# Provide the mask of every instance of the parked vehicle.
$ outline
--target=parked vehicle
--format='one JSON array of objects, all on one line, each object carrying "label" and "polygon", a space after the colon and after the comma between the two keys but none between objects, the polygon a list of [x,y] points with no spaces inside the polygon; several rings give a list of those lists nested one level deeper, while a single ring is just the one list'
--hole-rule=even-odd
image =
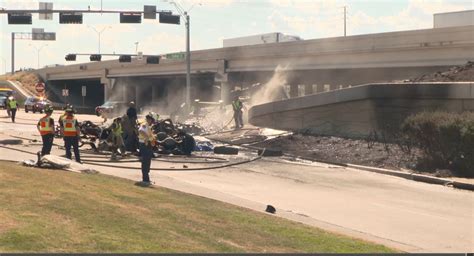
[{"label": "parked vehicle", "polygon": [[6,109],[6,102],[9,96],[11,96],[13,94],[13,90],[8,88],[0,88],[0,108]]},{"label": "parked vehicle", "polygon": [[30,110],[31,111],[34,113],[38,112],[43,113],[43,111],[46,105],[51,105],[51,102],[47,100],[40,97],[28,97],[24,103],[25,111],[27,114]]}]

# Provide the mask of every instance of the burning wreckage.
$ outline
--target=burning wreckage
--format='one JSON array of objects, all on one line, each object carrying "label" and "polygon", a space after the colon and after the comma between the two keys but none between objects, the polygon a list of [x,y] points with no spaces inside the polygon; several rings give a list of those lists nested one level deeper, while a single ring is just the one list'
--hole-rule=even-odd
[{"label": "burning wreckage", "polygon": [[[108,151],[112,153],[112,159],[116,158],[117,154],[124,156],[126,150],[134,154],[138,154],[138,130],[140,122],[134,120],[130,120],[126,114],[121,117],[116,117],[111,124],[98,125],[90,121],[84,121],[79,124],[81,133],[80,138],[81,138],[79,146],[89,145],[94,151],[99,152]],[[153,133],[155,136],[153,151],[158,154],[189,155],[196,149],[196,142],[193,136],[198,135],[204,132],[202,128],[194,124],[182,124],[180,123],[174,124],[171,119],[157,119],[153,125]],[[61,137],[60,128],[56,127],[55,137]],[[118,123],[120,127],[120,133],[113,132]],[[198,147],[199,151],[202,148]]]}]

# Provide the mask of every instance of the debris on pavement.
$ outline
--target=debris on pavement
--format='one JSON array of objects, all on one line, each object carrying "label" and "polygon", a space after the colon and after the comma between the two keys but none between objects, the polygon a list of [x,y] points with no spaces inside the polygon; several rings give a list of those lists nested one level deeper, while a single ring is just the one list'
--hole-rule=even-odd
[{"label": "debris on pavement", "polygon": [[39,161],[30,160],[26,160],[22,161],[23,165],[33,167],[37,167],[53,169],[58,169],[80,173],[95,174],[99,172],[81,164],[66,158],[58,156],[50,155],[45,155],[40,158]]}]

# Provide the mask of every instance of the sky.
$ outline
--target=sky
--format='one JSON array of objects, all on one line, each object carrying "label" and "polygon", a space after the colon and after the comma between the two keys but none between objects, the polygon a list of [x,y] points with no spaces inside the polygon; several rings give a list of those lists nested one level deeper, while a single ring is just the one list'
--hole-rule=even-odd
[{"label": "sky", "polygon": [[[173,0],[185,10],[189,10],[191,22],[191,50],[198,50],[222,47],[222,39],[275,32],[299,36],[305,39],[311,39],[344,36],[344,5],[347,11],[347,36],[354,35],[433,28],[433,13],[468,10],[474,9],[474,0]],[[84,14],[83,24],[59,24],[58,14],[53,14],[53,20],[38,20],[38,14],[33,14],[33,25],[8,25],[7,15],[3,13],[0,17],[0,73],[11,70],[11,32],[31,32],[32,28],[44,28],[45,32],[56,32],[56,41],[15,40],[15,68],[37,68],[39,51],[40,66],[55,64],[70,64],[63,59],[67,53],[98,53],[98,33],[93,30],[101,31],[101,53],[135,54],[137,49],[145,54],[160,54],[185,51],[185,32],[184,19],[180,25],[161,24],[156,20],[142,20],[142,24],[119,24],[119,14]],[[101,9],[101,3],[104,10],[131,10],[142,11],[144,5],[156,5],[158,10],[169,10],[177,14],[176,9],[171,0],[42,0],[42,2],[52,2],[54,10],[75,9]],[[38,9],[40,1],[30,0],[0,0],[0,8],[11,9]],[[78,56],[76,63],[87,62],[89,56]]]}]

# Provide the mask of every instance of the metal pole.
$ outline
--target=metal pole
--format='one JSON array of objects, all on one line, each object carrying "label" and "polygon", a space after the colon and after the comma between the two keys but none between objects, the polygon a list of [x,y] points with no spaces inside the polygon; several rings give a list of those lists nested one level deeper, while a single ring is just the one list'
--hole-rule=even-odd
[{"label": "metal pole", "polygon": [[344,6],[344,37],[346,37],[346,6]]},{"label": "metal pole", "polygon": [[188,114],[191,109],[191,94],[190,96],[191,89],[190,91],[191,83],[191,64],[190,43],[190,17],[186,11],[184,14],[186,18],[186,59],[187,63],[186,76],[186,104],[188,112]]},{"label": "metal pole", "polygon": [[15,66],[14,59],[16,58],[14,57],[15,51],[15,32],[12,32],[11,37],[12,37],[11,40],[11,72],[12,76],[14,74]]}]

